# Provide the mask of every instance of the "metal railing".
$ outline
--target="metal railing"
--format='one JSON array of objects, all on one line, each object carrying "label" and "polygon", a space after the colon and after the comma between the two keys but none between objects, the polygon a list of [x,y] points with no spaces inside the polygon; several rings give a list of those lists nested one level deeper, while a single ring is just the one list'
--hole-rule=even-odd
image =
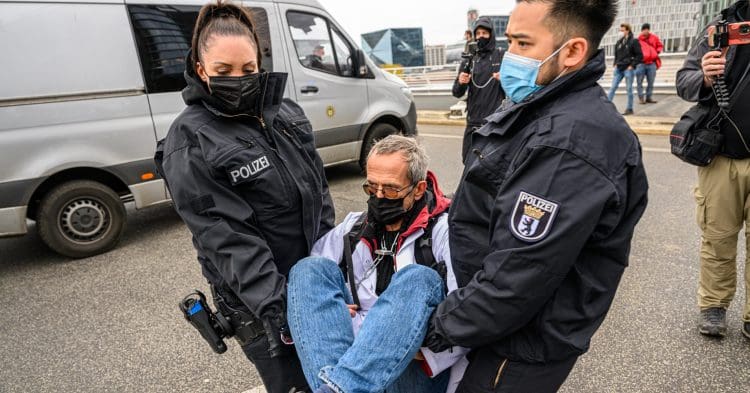
[{"label": "metal railing", "polygon": [[[384,68],[383,70],[399,77],[407,83],[414,94],[421,95],[450,95],[460,64],[447,64],[445,65],[414,67]],[[660,55],[662,66],[658,73],[654,86],[663,93],[675,92],[675,75],[682,65],[687,53],[681,52],[679,53],[665,53]],[[608,67],[607,71],[599,82],[605,89],[609,88],[612,82],[613,72],[613,67],[609,66],[614,62],[613,56],[606,56]],[[624,90],[624,82],[619,87]]]}]

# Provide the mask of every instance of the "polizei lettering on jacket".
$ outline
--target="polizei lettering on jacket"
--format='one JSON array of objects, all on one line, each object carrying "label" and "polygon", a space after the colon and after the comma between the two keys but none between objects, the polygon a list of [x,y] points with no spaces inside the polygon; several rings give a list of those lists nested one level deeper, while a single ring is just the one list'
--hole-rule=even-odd
[{"label": "polizei lettering on jacket", "polygon": [[270,163],[266,155],[233,169],[229,170],[229,175],[232,185],[236,185],[256,176],[256,175],[270,167]]},{"label": "polizei lettering on jacket", "polygon": [[533,242],[543,239],[549,232],[557,212],[559,205],[555,203],[523,191],[521,191],[513,210],[511,217],[510,227],[513,234],[522,241]]}]

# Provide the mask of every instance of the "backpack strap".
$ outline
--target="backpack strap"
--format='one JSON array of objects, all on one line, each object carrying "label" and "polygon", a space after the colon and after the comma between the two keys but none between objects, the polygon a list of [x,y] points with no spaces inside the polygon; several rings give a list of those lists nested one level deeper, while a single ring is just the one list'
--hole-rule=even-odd
[{"label": "backpack strap", "polygon": [[357,291],[357,283],[354,275],[353,258],[352,256],[362,234],[364,229],[367,216],[364,212],[355,223],[350,231],[344,235],[343,240],[344,245],[343,250],[343,255],[339,267],[346,278],[349,284],[353,300],[358,307],[361,307]]},{"label": "backpack strap", "polygon": [[437,272],[443,282],[443,288],[445,293],[447,293],[447,267],[445,261],[437,261],[434,254],[432,247],[433,242],[432,239],[433,230],[435,225],[438,220],[436,217],[431,217],[423,234],[415,243],[415,259],[418,264],[431,268]]}]

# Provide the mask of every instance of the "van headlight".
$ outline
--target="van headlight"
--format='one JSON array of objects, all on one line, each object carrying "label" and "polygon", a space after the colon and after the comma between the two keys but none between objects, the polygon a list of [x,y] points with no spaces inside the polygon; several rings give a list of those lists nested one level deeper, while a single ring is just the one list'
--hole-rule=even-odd
[{"label": "van headlight", "polygon": [[408,98],[412,100],[413,96],[411,89],[408,87],[401,87],[401,89],[402,93]]}]

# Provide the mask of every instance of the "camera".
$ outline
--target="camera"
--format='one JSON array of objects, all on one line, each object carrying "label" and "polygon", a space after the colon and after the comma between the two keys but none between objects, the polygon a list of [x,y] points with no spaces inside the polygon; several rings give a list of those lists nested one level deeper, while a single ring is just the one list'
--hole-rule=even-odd
[{"label": "camera", "polygon": [[708,32],[708,40],[709,46],[713,49],[719,50],[729,46],[750,44],[750,22],[727,23],[726,21],[719,21],[716,26],[709,27]]},{"label": "camera", "polygon": [[212,349],[217,355],[226,352],[227,346],[223,339],[235,337],[242,346],[265,334],[263,324],[252,315],[231,307],[214,291],[214,299],[218,310],[214,312],[207,303],[205,295],[198,289],[184,297],[178,305],[184,317],[192,326],[196,328]]},{"label": "camera", "polygon": [[466,60],[466,64],[462,70],[462,72],[471,74],[473,67],[473,60],[478,50],[477,41],[470,41],[467,46],[467,51],[462,53],[461,57]]}]

